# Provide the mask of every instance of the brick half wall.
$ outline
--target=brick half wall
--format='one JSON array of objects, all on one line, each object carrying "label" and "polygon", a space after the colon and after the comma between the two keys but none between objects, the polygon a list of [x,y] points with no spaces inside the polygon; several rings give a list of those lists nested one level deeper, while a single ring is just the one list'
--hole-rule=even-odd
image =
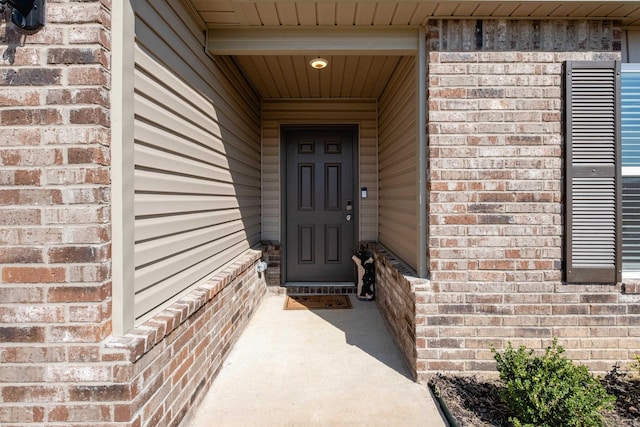
[{"label": "brick half wall", "polygon": [[429,280],[416,278],[413,271],[382,245],[373,243],[365,244],[374,253],[376,272],[375,299],[394,338],[403,354],[415,379],[417,373],[416,366],[417,355],[416,346],[416,328],[422,327],[421,323],[425,317],[416,316],[416,295],[420,296],[424,292],[429,292]]},{"label": "brick half wall", "polygon": [[34,348],[29,352],[5,348],[3,352],[2,383],[0,387],[0,425],[37,424],[70,426],[103,425],[128,427],[141,426],[172,426],[187,425],[197,407],[212,384],[226,357],[266,292],[265,275],[257,273],[256,265],[263,255],[262,250],[249,250],[205,283],[122,337],[112,337],[102,342],[80,348],[67,346],[69,361],[65,358],[65,348]]},{"label": "brick half wall", "polygon": [[125,356],[114,368],[114,384],[93,387],[87,392],[103,398],[113,390],[124,390],[128,399],[114,405],[114,421],[150,426],[165,425],[171,426],[186,425],[213,382],[230,350],[241,334],[266,292],[266,282],[264,274],[258,273],[256,268],[264,253],[259,250],[250,250],[207,282],[123,337],[107,343],[105,351],[121,349],[125,352],[115,352],[114,356]]}]

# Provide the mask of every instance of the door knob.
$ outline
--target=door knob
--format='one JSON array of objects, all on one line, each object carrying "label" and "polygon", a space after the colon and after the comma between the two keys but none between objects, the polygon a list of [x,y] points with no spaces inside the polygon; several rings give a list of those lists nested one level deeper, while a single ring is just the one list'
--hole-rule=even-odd
[{"label": "door knob", "polygon": [[351,214],[347,214],[346,216],[346,220],[349,221],[351,221],[352,217]]}]

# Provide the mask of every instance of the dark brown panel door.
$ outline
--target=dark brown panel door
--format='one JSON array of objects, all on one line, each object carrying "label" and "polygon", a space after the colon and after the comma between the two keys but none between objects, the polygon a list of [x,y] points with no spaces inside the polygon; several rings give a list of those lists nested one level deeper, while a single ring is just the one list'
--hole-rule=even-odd
[{"label": "dark brown panel door", "polygon": [[286,165],[285,186],[286,282],[340,282],[353,280],[353,263],[351,259],[354,248],[355,215],[354,182],[354,149],[356,138],[356,129],[351,127],[333,128],[284,128],[284,136]]}]

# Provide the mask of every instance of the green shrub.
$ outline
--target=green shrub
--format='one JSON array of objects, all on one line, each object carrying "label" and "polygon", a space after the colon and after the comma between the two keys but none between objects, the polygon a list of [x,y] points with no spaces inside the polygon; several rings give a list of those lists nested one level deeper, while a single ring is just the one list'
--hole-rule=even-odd
[{"label": "green shrub", "polygon": [[638,376],[640,376],[640,355],[635,355],[636,362],[635,362],[631,364],[631,368],[635,373]]},{"label": "green shrub", "polygon": [[615,397],[609,396],[600,382],[583,366],[575,365],[563,355],[564,350],[554,337],[552,346],[547,348],[543,356],[534,356],[532,351],[523,346],[515,350],[510,342],[502,355],[492,348],[501,380],[505,383],[500,392],[502,398],[515,414],[510,420],[516,427],[598,427],[603,425],[602,412],[612,409]]}]

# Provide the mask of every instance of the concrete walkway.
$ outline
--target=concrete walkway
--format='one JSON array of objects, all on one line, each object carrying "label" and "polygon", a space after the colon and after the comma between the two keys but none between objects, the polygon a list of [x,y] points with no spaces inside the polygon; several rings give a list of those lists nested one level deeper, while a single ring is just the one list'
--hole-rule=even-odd
[{"label": "concrete walkway", "polygon": [[358,301],[354,296],[349,296],[355,308],[348,310],[283,311],[285,296],[267,295],[227,359],[212,387],[201,404],[189,427],[232,426],[404,426],[440,427],[445,425],[427,387],[414,383],[401,354],[388,332],[375,303]]}]

